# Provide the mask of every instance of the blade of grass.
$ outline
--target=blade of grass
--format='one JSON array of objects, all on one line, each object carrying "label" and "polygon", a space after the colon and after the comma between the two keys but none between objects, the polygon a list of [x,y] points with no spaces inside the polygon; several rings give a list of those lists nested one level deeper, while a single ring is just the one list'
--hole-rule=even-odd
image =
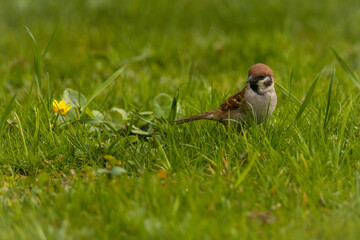
[{"label": "blade of grass", "polygon": [[22,126],[20,119],[16,112],[14,112],[14,115],[17,121],[19,128],[23,143],[24,144],[25,156],[28,156],[28,148],[26,142],[25,137]]},{"label": "blade of grass", "polygon": [[[35,118],[35,130],[33,140],[34,143],[37,142],[39,134],[39,130],[40,118],[39,110],[35,107],[34,106]],[[35,146],[36,146],[36,144],[32,144]]]},{"label": "blade of grass", "polygon": [[0,119],[0,136],[2,136],[3,127],[6,120],[6,119],[14,107],[15,105],[15,103],[16,93],[11,99],[8,104],[5,108],[5,109]]},{"label": "blade of grass", "polygon": [[160,142],[158,141],[160,140],[156,140],[156,142],[158,150],[163,157],[162,167],[166,170],[169,171],[171,169],[171,165],[165,152]]},{"label": "blade of grass", "polygon": [[39,96],[41,97],[41,88],[42,76],[41,72],[42,66],[42,61],[40,52],[35,38],[29,28],[24,25],[24,27],[28,34],[31,38],[33,42],[35,54],[34,52],[34,65],[35,79]]},{"label": "blade of grass", "polygon": [[324,128],[325,128],[327,123],[329,110],[331,102],[331,95],[333,83],[335,72],[335,68],[334,68],[332,73],[329,87],[328,96],[327,106],[325,116],[324,124]]},{"label": "blade of grass", "polygon": [[26,30],[33,41],[34,45],[34,47],[35,47],[37,51],[39,51],[38,48],[36,40],[34,36],[30,30],[29,28],[24,25],[25,30]]},{"label": "blade of grass", "polygon": [[338,134],[338,140],[337,149],[337,153],[335,156],[335,166],[338,167],[339,167],[340,157],[342,154],[342,150],[345,146],[346,137],[344,136],[345,134],[346,125],[347,125],[349,117],[350,117],[350,112],[351,112],[353,108],[352,106],[352,102],[350,99],[350,101],[347,105],[347,109],[346,109],[344,114],[343,115],[341,123]]},{"label": "blade of grass", "polygon": [[254,165],[256,161],[256,158],[252,158],[249,164],[245,169],[240,175],[238,178],[236,183],[235,184],[234,189],[237,189],[246,177]]},{"label": "blade of grass", "polygon": [[[241,184],[247,176],[249,173],[251,169],[252,169],[256,162],[257,158],[255,153],[251,154],[250,155],[250,151],[249,153],[249,157],[250,157],[249,163],[244,170],[238,177],[236,182],[234,186],[234,190],[236,190]],[[244,134],[244,139],[246,147],[247,150],[249,151],[249,145],[246,137]]]},{"label": "blade of grass", "polygon": [[[292,94],[283,86],[280,84],[275,82],[275,84],[286,96],[290,96],[290,100],[300,106],[303,103],[298,99]],[[313,114],[318,115],[314,109],[310,106],[308,106],[308,108],[311,112]]]},{"label": "blade of grass", "polygon": [[51,45],[55,37],[57,31],[57,27],[59,26],[56,26],[52,34],[51,38],[50,38],[46,47],[42,55],[41,61],[42,59],[42,62],[45,58],[49,49],[49,48]]},{"label": "blade of grass", "polygon": [[288,90],[289,88],[288,92],[289,92],[288,96],[288,100],[290,100],[291,94],[291,89],[293,77],[294,69],[294,67],[291,72],[291,75],[290,76]]},{"label": "blade of grass", "polygon": [[177,105],[177,103],[179,95],[179,88],[177,88],[177,91],[173,98],[173,99],[168,119],[170,123],[173,123],[176,117]]},{"label": "blade of grass", "polygon": [[126,132],[126,136],[130,136],[129,135],[131,132],[133,125],[134,121],[134,117],[132,114],[128,125],[128,127]]},{"label": "blade of grass", "polygon": [[296,119],[297,120],[299,119],[309,103],[312,95],[314,91],[316,85],[320,76],[319,74],[311,86],[306,96],[304,101],[301,106],[297,114]]},{"label": "blade of grass", "polygon": [[24,25],[24,27],[28,34],[32,40],[34,45],[35,54],[34,55],[34,65],[35,79],[37,86],[38,93],[41,98],[42,98],[41,90],[42,82],[42,64],[50,47],[53,41],[56,34],[57,28],[57,26],[55,29],[50,39],[49,40],[47,45],[42,55],[41,54],[39,49],[35,38],[33,34],[29,28]]},{"label": "blade of grass", "polygon": [[102,83],[88,99],[86,103],[86,104],[82,110],[80,117],[86,112],[86,109],[96,96],[98,95],[108,87],[119,75],[123,72],[126,67],[126,64],[125,66],[118,70],[109,77],[106,81]]},{"label": "blade of grass", "polygon": [[301,105],[301,101],[295,97],[295,96],[291,94],[289,90],[288,90],[280,84],[279,83],[275,83],[277,87],[279,87],[282,92],[287,96],[289,96],[290,99],[294,102],[299,105]]},{"label": "blade of grass", "polygon": [[343,59],[337,52],[334,48],[331,48],[332,51],[335,56],[342,67],[349,76],[350,78],[356,86],[360,88],[360,80],[356,75],[349,67],[345,61]]},{"label": "blade of grass", "polygon": [[160,125],[159,125],[154,122],[152,122],[148,120],[141,115],[135,111],[132,111],[133,114],[140,119],[150,124],[151,125],[155,126],[159,128],[160,128]]}]

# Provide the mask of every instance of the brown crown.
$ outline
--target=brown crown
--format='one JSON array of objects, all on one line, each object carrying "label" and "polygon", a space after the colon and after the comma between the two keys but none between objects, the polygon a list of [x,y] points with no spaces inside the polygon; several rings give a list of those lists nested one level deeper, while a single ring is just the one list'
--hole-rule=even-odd
[{"label": "brown crown", "polygon": [[252,75],[255,79],[257,76],[264,75],[269,75],[273,77],[273,72],[270,67],[267,66],[267,65],[260,63],[258,63],[254,65],[249,69],[248,75]]}]

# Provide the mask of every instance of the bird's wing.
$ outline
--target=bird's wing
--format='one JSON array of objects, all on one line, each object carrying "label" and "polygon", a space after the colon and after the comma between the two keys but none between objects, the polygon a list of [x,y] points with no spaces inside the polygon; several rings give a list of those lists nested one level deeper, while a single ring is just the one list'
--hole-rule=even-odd
[{"label": "bird's wing", "polygon": [[245,107],[246,103],[244,99],[245,89],[243,89],[243,90],[235,94],[227,99],[221,104],[219,109],[226,112],[230,110],[236,110],[245,111]]}]

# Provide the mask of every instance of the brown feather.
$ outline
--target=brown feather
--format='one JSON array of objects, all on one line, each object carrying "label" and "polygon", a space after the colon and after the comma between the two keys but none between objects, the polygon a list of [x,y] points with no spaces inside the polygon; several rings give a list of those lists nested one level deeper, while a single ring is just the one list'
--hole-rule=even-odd
[{"label": "brown feather", "polygon": [[180,124],[196,120],[208,119],[209,120],[214,120],[213,118],[213,114],[215,110],[211,110],[213,111],[210,111],[196,115],[195,115],[188,117],[183,118],[175,121],[175,124]]},{"label": "brown feather", "polygon": [[235,94],[227,99],[221,104],[219,109],[220,109],[223,111],[233,110],[237,109],[242,110],[245,106],[244,93],[245,95],[245,87],[243,90]]},{"label": "brown feather", "polygon": [[192,116],[180,119],[175,121],[176,124],[180,124],[196,120],[200,120],[204,119],[211,120],[221,121],[227,118],[232,115],[231,113],[232,111],[236,111],[245,112],[245,101],[243,98],[245,93],[245,89],[243,89],[243,90],[235,94],[227,99],[221,104],[219,108],[211,111]]}]

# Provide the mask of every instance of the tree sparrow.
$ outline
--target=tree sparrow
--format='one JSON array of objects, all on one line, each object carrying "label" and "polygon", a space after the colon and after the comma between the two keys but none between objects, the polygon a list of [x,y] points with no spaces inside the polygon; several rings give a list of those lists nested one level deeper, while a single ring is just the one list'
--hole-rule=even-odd
[{"label": "tree sparrow", "polygon": [[244,124],[250,119],[254,120],[257,124],[264,122],[267,117],[269,118],[275,109],[277,102],[277,97],[274,86],[274,78],[272,69],[265,64],[259,63],[254,65],[249,69],[247,81],[248,85],[241,91],[230,97],[223,102],[218,109],[213,110],[196,115],[176,120],[175,123],[179,124],[201,119],[214,120],[222,123],[226,125],[227,123],[232,122],[235,127],[240,125],[236,123]]}]

